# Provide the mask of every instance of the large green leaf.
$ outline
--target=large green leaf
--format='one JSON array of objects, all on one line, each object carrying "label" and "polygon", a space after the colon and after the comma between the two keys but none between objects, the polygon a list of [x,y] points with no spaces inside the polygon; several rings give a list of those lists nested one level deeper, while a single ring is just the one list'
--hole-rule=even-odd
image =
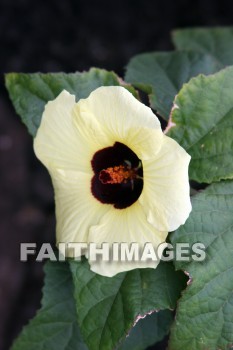
[{"label": "large green leaf", "polygon": [[166,334],[168,333],[173,319],[171,310],[161,310],[163,311],[155,312],[139,320],[134,328],[130,332],[129,336],[127,337],[122,346],[119,347],[118,350],[145,350],[149,346],[154,344],[163,339]]},{"label": "large green leaf", "polygon": [[87,346],[83,343],[78,326],[75,305],[73,295],[73,287],[71,275],[68,263],[54,262],[50,262],[45,265],[45,285],[43,289],[43,293],[42,306],[34,319],[30,321],[29,325],[24,328],[21,334],[14,344],[11,350],[87,350]]},{"label": "large green leaf", "polygon": [[233,27],[216,27],[212,28],[199,28],[176,30],[173,33],[173,41],[177,49],[193,50],[197,52],[206,53],[211,54],[222,67],[229,65],[233,65]]},{"label": "large green leaf", "polygon": [[21,116],[22,120],[28,128],[30,134],[34,136],[40,124],[41,118],[45,105],[49,100],[53,100],[64,89],[75,95],[77,101],[82,98],[86,98],[94,90],[100,86],[119,85],[121,84],[135,94],[135,91],[130,87],[121,82],[115,73],[100,69],[92,68],[90,71],[82,73],[77,72],[68,74],[64,73],[50,73],[46,74],[38,73],[29,74],[17,73],[10,73],[6,75],[6,86],[9,92],[13,104],[17,113]]},{"label": "large green leaf", "polygon": [[169,263],[160,263],[157,269],[140,269],[118,274],[111,278],[101,276],[91,272],[87,261],[78,262],[74,261],[70,262],[75,288],[75,296],[78,316],[78,320],[83,337],[90,350],[113,350],[117,345],[128,333],[139,315],[144,315],[152,311],[162,309],[175,308],[177,299],[179,298],[181,290],[185,287],[186,281],[183,273],[174,271],[173,265]]},{"label": "large green leaf", "polygon": [[205,77],[201,75],[193,79],[181,89],[175,100],[172,115],[172,122],[177,124],[169,130],[168,135],[177,140],[187,151],[192,157],[190,167],[190,175],[191,179],[201,182],[209,183],[233,177],[233,82],[233,67],[229,67],[213,75]]},{"label": "large green leaf", "polygon": [[208,189],[194,197],[192,203],[193,209],[185,225],[179,228],[171,237],[172,244],[183,243],[189,243],[191,247],[194,242],[203,242],[206,248],[206,259],[202,262],[193,261],[187,262],[175,262],[178,268],[182,267],[189,273],[191,280],[189,285],[180,299],[175,322],[172,331],[170,342],[170,350],[204,350],[229,349],[233,342],[233,181],[226,181],[221,183],[211,185]]},{"label": "large green leaf", "polygon": [[125,79],[133,85],[150,94],[150,101],[152,108],[156,110],[160,115],[166,119],[168,119],[172,107],[172,103],[176,95],[184,83],[188,81],[193,77],[201,73],[208,74],[214,73],[221,68],[217,62],[211,56],[200,53],[182,51],[184,52],[172,52],[140,54],[131,59],[127,67]]},{"label": "large green leaf", "polygon": [[[13,350],[88,350],[87,346],[83,342],[78,325],[76,312],[75,301],[73,296],[74,290],[71,274],[68,263],[54,262],[48,262],[45,266],[45,284],[43,290],[42,307],[37,313],[34,319],[25,327],[11,349]],[[137,350],[144,350],[150,345],[159,341],[168,333],[172,320],[172,313],[168,310],[156,312],[138,321],[136,325],[131,331],[129,335],[119,349],[120,350],[132,349]]]}]

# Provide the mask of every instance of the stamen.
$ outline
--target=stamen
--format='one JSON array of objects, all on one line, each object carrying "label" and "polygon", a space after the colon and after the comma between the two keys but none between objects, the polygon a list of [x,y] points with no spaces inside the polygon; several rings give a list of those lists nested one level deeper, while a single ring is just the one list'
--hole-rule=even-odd
[{"label": "stamen", "polygon": [[136,169],[132,169],[128,166],[120,165],[118,166],[110,167],[101,171],[99,175],[99,180],[104,184],[116,184],[127,183],[128,181],[132,181],[137,178],[138,178],[137,171]]}]

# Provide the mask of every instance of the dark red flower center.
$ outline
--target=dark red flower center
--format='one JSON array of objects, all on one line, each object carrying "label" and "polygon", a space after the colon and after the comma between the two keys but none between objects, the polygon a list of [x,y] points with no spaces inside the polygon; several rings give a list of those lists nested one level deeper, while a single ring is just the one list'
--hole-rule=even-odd
[{"label": "dark red flower center", "polygon": [[92,179],[91,188],[93,196],[101,202],[108,204],[113,204],[116,209],[123,209],[133,204],[139,197],[143,188],[143,169],[141,160],[137,156],[129,147],[119,142],[115,142],[113,146],[102,149],[96,152],[93,157],[91,162],[94,173],[94,175]]}]

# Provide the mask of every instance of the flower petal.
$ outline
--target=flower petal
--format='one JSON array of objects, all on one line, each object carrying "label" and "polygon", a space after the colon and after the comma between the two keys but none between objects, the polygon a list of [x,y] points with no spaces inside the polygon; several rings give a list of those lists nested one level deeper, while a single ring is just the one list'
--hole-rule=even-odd
[{"label": "flower petal", "polygon": [[78,128],[87,142],[91,138],[99,145],[99,149],[113,145],[116,141],[125,144],[135,152],[140,159],[146,159],[157,153],[160,147],[162,137],[162,133],[159,121],[150,108],[138,101],[129,91],[122,87],[116,86],[110,87],[101,87],[92,92],[88,98],[79,101],[74,108],[75,121]]},{"label": "flower petal", "polygon": [[[89,237],[89,242],[96,243],[100,245],[104,242],[111,244],[114,243],[127,243],[129,248],[131,244],[135,242],[139,244],[142,249],[146,243],[151,242],[155,250],[156,250],[160,243],[164,242],[168,232],[161,232],[157,230],[151,225],[148,222],[146,216],[138,203],[136,203],[129,208],[121,210],[112,209],[105,214],[98,225],[91,227]],[[159,256],[157,261],[150,260],[146,261],[107,261],[101,260],[93,261],[93,256],[88,257],[91,268],[91,270],[99,274],[110,277],[120,272],[131,270],[137,268],[156,268],[159,262],[160,256]]]},{"label": "flower petal", "polygon": [[56,99],[47,103],[42,118],[41,123],[34,141],[34,150],[37,156],[48,169],[62,169],[77,170],[91,173],[90,150],[83,141],[73,122],[72,111],[75,104],[75,96],[70,94],[64,90]]},{"label": "flower petal", "polygon": [[144,187],[141,196],[139,197],[139,201],[147,215],[148,222],[152,224],[157,229],[163,231],[173,231],[178,228],[181,224],[184,224],[190,213],[191,209],[191,205],[189,192],[190,192],[188,177],[188,166],[191,157],[186,152],[183,148],[179,146],[177,142],[170,138],[164,135],[162,145],[160,151],[157,156],[150,160],[146,160],[143,164]]},{"label": "flower petal", "polygon": [[90,226],[98,224],[101,217],[109,210],[111,206],[100,203],[92,196],[90,188],[91,180],[91,175],[72,171],[60,170],[50,172],[52,178],[55,191],[56,215],[57,221],[57,225],[56,229],[57,233],[57,244],[62,242],[66,243],[87,242]]}]

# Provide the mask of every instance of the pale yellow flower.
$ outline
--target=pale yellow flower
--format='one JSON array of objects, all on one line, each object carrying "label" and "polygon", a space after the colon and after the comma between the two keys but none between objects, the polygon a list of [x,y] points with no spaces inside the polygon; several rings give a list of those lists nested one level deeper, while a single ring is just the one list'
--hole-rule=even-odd
[{"label": "pale yellow flower", "polygon": [[[48,169],[52,178],[55,192],[57,227],[57,242],[95,242],[100,244],[104,242],[138,242],[142,246],[147,242],[151,242],[155,248],[166,239],[167,233],[176,229],[185,222],[191,210],[188,176],[188,165],[191,157],[172,139],[163,134],[158,118],[154,115],[150,108],[140,102],[129,92],[124,87],[101,87],[92,92],[88,98],[75,102],[75,97],[64,90],[54,101],[47,103],[34,143],[34,147],[36,155]],[[156,267],[159,261],[129,262],[92,262],[89,256],[91,269],[101,275],[112,276],[119,272],[140,267]]]}]

